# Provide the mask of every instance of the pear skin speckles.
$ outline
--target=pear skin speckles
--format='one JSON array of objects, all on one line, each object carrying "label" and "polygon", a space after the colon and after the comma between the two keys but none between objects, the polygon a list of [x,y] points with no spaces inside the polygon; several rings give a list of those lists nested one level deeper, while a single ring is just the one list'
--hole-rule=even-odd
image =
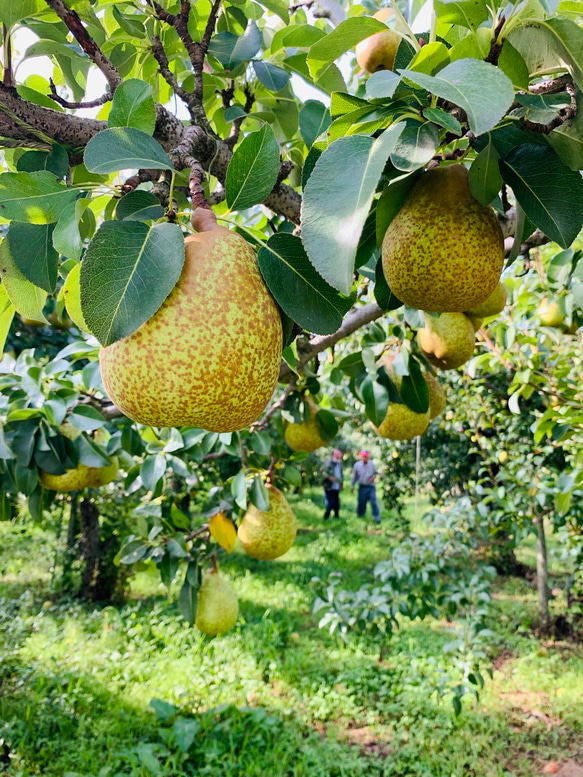
[{"label": "pear skin speckles", "polygon": [[278,489],[270,484],[266,486],[269,495],[270,505],[268,511],[260,511],[255,505],[251,505],[247,511],[238,529],[238,536],[242,546],[246,553],[256,559],[272,560],[285,554],[294,543],[297,532],[297,520],[284,494]]},{"label": "pear skin speckles", "polygon": [[218,432],[235,431],[246,427],[262,413],[274,392],[280,365],[282,346],[282,329],[279,311],[260,274],[254,252],[243,237],[222,227],[190,236],[185,240],[186,260],[179,281],[160,309],[131,335],[101,350],[100,361],[103,383],[110,398],[123,413],[134,420],[152,426],[195,426]]},{"label": "pear skin speckles", "polygon": [[417,338],[418,343],[430,363],[441,369],[456,369],[469,360],[473,354],[475,346],[475,333],[472,323],[469,318],[462,313],[443,313],[438,316],[425,315],[425,328],[418,331]]},{"label": "pear skin speckles", "polygon": [[481,319],[501,313],[506,305],[508,297],[508,291],[504,283],[499,282],[494,290],[484,302],[466,313],[470,318]]},{"label": "pear skin speckles", "polygon": [[382,256],[384,274],[393,293],[406,304],[417,309],[435,312],[461,312],[473,309],[486,300],[496,287],[503,267],[504,253],[503,236],[493,209],[482,206],[470,193],[467,170],[460,164],[435,169],[423,174],[413,187],[401,209],[389,225],[383,241]]},{"label": "pear skin speckles", "polygon": [[105,485],[114,480],[118,472],[118,463],[117,458],[113,458],[110,465],[103,467],[88,467],[81,463],[74,469],[66,470],[64,474],[60,475],[54,475],[42,470],[39,471],[39,478],[42,485],[47,489],[63,493],[88,488],[96,488]]}]

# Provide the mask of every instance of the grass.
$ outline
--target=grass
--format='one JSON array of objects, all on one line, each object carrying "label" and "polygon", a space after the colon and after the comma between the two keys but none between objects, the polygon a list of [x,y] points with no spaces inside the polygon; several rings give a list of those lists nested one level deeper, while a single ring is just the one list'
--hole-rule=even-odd
[{"label": "grass", "polygon": [[[234,630],[214,641],[186,627],[153,573],[138,573],[125,605],[100,607],[50,595],[54,541],[53,530],[15,523],[0,523],[0,774],[13,776],[88,777],[206,775],[236,777],[431,776],[525,777],[538,772],[545,760],[583,759],[583,651],[573,644],[538,641],[530,628],[536,614],[535,591],[526,580],[496,580],[489,649],[494,675],[477,704],[466,703],[456,719],[448,701],[430,691],[449,663],[442,646],[451,639],[450,623],[433,619],[403,625],[387,645],[381,662],[378,643],[366,637],[344,644],[317,628],[317,617],[310,615],[311,577],[341,570],[347,589],[370,580],[370,570],[399,540],[386,509],[381,530],[354,517],[354,497],[345,492],[343,520],[324,522],[320,491],[292,498],[301,528],[295,546],[281,561],[258,562],[237,551],[220,562],[240,597],[241,616]],[[561,586],[560,568],[555,562],[556,584]],[[521,560],[530,562],[528,545]],[[157,716],[149,704],[157,698]],[[422,525],[409,510],[417,530]]]}]

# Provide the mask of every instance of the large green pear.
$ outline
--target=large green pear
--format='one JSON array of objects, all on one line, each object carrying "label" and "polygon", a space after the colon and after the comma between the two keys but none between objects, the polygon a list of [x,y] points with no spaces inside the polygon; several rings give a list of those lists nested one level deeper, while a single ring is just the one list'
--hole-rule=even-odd
[{"label": "large green pear", "polygon": [[282,326],[278,309],[260,274],[254,252],[242,236],[223,227],[217,227],[185,238],[185,265],[176,285],[159,310],[132,334],[100,351],[101,374],[106,391],[117,407],[130,418],[144,424],[157,427],[194,426],[216,432],[234,431],[247,427],[263,412],[274,391],[280,366],[282,347]]},{"label": "large green pear", "polygon": [[58,492],[68,492],[90,488],[98,488],[111,482],[116,478],[118,471],[118,461],[116,457],[113,457],[110,465],[102,467],[88,467],[80,462],[76,468],[67,470],[61,475],[55,475],[42,470],[39,471],[39,477],[41,484],[46,488]]},{"label": "large green pear", "polygon": [[314,400],[309,397],[304,397],[304,402],[308,405],[310,413],[310,418],[299,423],[288,423],[285,429],[284,436],[287,443],[294,451],[304,451],[311,452],[328,444],[321,436],[320,429],[316,419],[318,408]]},{"label": "large green pear", "polygon": [[456,312],[452,313],[442,313],[438,316],[425,315],[425,328],[418,331],[417,340],[429,362],[440,369],[456,369],[469,360],[474,352],[475,344],[475,333],[471,321],[462,313]]},{"label": "large green pear", "polygon": [[[355,48],[357,62],[361,69],[371,74],[381,70],[393,70],[396,54],[402,38],[397,32],[388,29],[372,35],[358,43]],[[385,23],[395,14],[392,8],[384,8],[374,14],[373,17]]]},{"label": "large green pear", "polygon": [[404,204],[390,224],[383,240],[382,253],[383,271],[392,292],[407,305],[422,310],[436,312],[461,312],[471,310],[486,300],[494,290],[499,280],[504,260],[504,246],[502,232],[492,209],[481,205],[470,193],[467,168],[458,164],[430,170],[422,175],[412,188]]},{"label": "large green pear", "polygon": [[[373,423],[373,428],[384,438],[395,440],[409,440],[425,432],[429,423],[429,409],[424,413],[418,413],[412,410],[404,403],[390,402],[384,419],[377,428]],[[381,362],[385,367],[390,378],[400,393],[402,377],[396,373],[392,365],[394,354],[386,353]]]},{"label": "large green pear", "polygon": [[209,570],[204,576],[197,597],[197,609],[195,621],[195,625],[199,630],[208,635],[214,636],[225,633],[234,625],[238,617],[239,609],[237,597],[229,583],[215,570]]},{"label": "large green pear", "polygon": [[266,512],[259,510],[255,505],[251,505],[247,511],[238,529],[238,537],[246,553],[256,559],[272,560],[285,554],[294,543],[297,532],[297,520],[284,494],[272,484],[266,486],[269,496],[269,508]]},{"label": "large green pear", "polygon": [[507,289],[503,282],[499,282],[490,296],[482,303],[466,313],[470,318],[477,319],[481,319],[501,313],[507,303],[508,295]]}]

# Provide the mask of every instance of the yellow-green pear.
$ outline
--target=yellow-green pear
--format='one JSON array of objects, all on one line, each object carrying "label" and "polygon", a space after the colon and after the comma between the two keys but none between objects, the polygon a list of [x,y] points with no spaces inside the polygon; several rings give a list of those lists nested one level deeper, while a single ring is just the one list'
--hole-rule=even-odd
[{"label": "yellow-green pear", "polygon": [[561,326],[565,318],[565,312],[563,307],[560,302],[555,300],[551,301],[548,297],[544,297],[539,306],[537,311],[541,322],[543,325],[551,327],[557,327]]},{"label": "yellow-green pear", "polygon": [[472,325],[475,334],[482,326],[483,322],[483,318],[476,317],[470,314],[465,314],[470,321]]},{"label": "yellow-green pear", "polygon": [[216,227],[187,237],[185,241],[186,258],[179,281],[158,311],[132,334],[102,349],[100,355],[101,372],[105,389],[114,403],[125,415],[138,422],[155,427],[194,426],[217,432],[235,431],[247,427],[263,412],[274,391],[281,361],[282,343],[282,326],[278,309],[260,274],[255,253],[242,236],[225,228]]},{"label": "yellow-green pear", "polygon": [[262,511],[252,504],[247,511],[238,529],[238,536],[242,546],[246,553],[256,559],[272,560],[285,554],[294,543],[297,532],[297,520],[284,494],[272,484],[266,486],[269,496],[269,510]]},{"label": "yellow-green pear", "polygon": [[68,492],[90,488],[97,488],[107,484],[116,478],[118,471],[118,461],[116,457],[113,457],[110,465],[102,467],[88,467],[80,462],[76,468],[67,470],[61,475],[54,475],[42,470],[39,471],[39,478],[42,485],[47,489],[59,492]]},{"label": "yellow-green pear", "polygon": [[309,407],[310,417],[308,421],[303,421],[300,423],[288,423],[285,428],[284,437],[289,446],[295,451],[304,451],[311,452],[328,444],[322,437],[316,418],[318,407],[311,397],[304,396],[304,401]]},{"label": "yellow-green pear", "polygon": [[195,621],[196,628],[208,635],[214,636],[222,634],[229,630],[236,622],[239,611],[238,601],[235,593],[229,583],[215,570],[209,570],[204,576],[197,597],[197,609]]},{"label": "yellow-green pear", "polygon": [[[404,403],[390,402],[385,418],[378,427],[372,426],[382,437],[394,440],[408,440],[422,434],[426,431],[430,418],[429,408],[425,413],[418,413],[412,410]],[[390,378],[400,393],[402,377],[396,373],[392,366],[393,354],[386,353],[381,361],[387,370]]]},{"label": "yellow-green pear", "polygon": [[20,315],[20,319],[24,325],[33,328],[38,328],[46,326],[46,322],[41,321],[34,319],[29,318],[21,314]]},{"label": "yellow-green pear", "polygon": [[81,263],[78,263],[71,269],[61,290],[60,294],[64,301],[65,307],[70,318],[77,327],[88,334],[90,331],[85,321],[81,308],[80,279]]},{"label": "yellow-green pear", "polygon": [[[396,54],[401,41],[401,35],[390,29],[386,30],[376,33],[361,41],[356,45],[355,50],[357,62],[361,69],[371,74],[381,70],[393,70]],[[385,24],[394,14],[393,8],[383,8],[372,16]]]},{"label": "yellow-green pear", "polygon": [[441,414],[445,409],[447,403],[445,393],[443,388],[437,377],[431,372],[425,371],[423,375],[426,381],[429,391],[429,406],[430,420],[432,420]]},{"label": "yellow-green pear", "polygon": [[501,313],[507,303],[508,293],[506,286],[500,281],[490,296],[482,303],[465,314],[472,318],[481,319]]},{"label": "yellow-green pear", "polygon": [[425,328],[418,331],[417,338],[419,344],[429,362],[440,369],[456,369],[469,360],[474,352],[475,344],[475,333],[471,321],[462,313],[456,312],[452,313],[448,312],[435,316],[425,314]]},{"label": "yellow-green pear", "polygon": [[383,270],[390,289],[404,303],[414,308],[434,312],[461,312],[473,309],[485,301],[493,292],[499,280],[504,260],[504,245],[502,232],[493,210],[480,204],[470,193],[467,169],[460,164],[433,169],[423,174],[413,186],[403,206],[391,222],[384,237],[382,249]]}]

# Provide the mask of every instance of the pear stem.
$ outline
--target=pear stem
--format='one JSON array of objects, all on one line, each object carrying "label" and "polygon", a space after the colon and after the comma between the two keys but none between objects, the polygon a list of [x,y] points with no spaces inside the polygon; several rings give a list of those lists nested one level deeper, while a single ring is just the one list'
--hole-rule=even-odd
[{"label": "pear stem", "polygon": [[215,552],[211,555],[211,559],[212,569],[214,573],[218,573],[217,557]]},{"label": "pear stem", "polygon": [[193,209],[191,219],[191,223],[194,229],[198,232],[205,232],[217,228],[217,218],[210,205],[206,197],[202,184],[206,179],[206,175],[202,167],[198,161],[191,157],[189,163],[191,171],[189,179],[189,188]]}]

